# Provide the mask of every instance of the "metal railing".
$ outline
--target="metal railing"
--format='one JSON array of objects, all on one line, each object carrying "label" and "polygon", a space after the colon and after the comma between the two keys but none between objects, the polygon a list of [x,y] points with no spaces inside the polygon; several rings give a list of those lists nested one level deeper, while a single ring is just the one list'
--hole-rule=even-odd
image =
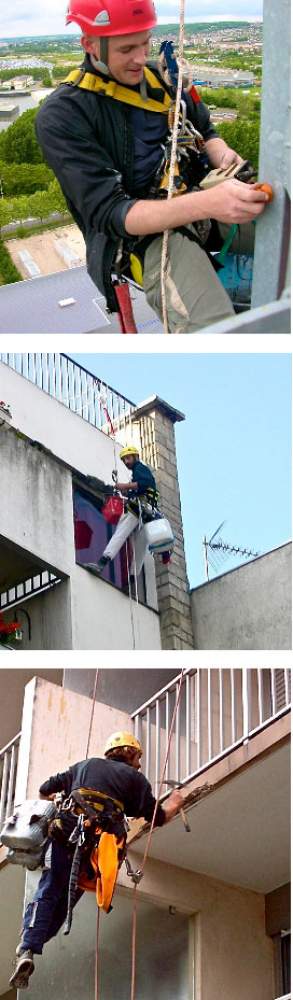
[{"label": "metal railing", "polygon": [[13,811],[15,791],[19,745],[21,734],[20,731],[15,738],[7,744],[0,752],[0,831],[6,819]]},{"label": "metal railing", "polygon": [[281,997],[277,998],[277,1000],[291,1000],[291,993],[289,994],[287,994]]},{"label": "metal railing", "polygon": [[24,580],[19,582],[8,589],[0,593],[0,611],[11,608],[31,598],[55,587],[61,583],[61,579],[48,570],[44,570],[37,574]]},{"label": "metal railing", "polygon": [[[184,674],[183,684],[166,774],[166,781],[186,782],[203,771],[210,765],[250,739],[258,732],[289,710],[291,694],[291,671],[287,669],[203,669],[187,669]],[[135,711],[132,716],[136,736],[141,740],[144,751],[144,772],[154,787],[158,786],[168,741],[169,729],[179,685],[180,675]]]},{"label": "metal railing", "polygon": [[66,355],[57,353],[29,353],[25,354],[7,353],[0,353],[0,360],[38,387],[60,402],[94,426],[101,430],[109,430],[109,424],[108,414],[113,424],[126,429],[130,422],[131,416],[135,409],[135,404]]}]

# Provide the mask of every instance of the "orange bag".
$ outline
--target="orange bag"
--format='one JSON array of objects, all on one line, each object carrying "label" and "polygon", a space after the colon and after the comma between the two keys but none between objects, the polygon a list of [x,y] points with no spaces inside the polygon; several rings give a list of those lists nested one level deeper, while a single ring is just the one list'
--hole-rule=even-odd
[{"label": "orange bag", "polygon": [[113,525],[117,524],[123,512],[124,507],[122,498],[118,496],[110,496],[107,500],[103,507],[101,512],[108,523],[113,524]]}]

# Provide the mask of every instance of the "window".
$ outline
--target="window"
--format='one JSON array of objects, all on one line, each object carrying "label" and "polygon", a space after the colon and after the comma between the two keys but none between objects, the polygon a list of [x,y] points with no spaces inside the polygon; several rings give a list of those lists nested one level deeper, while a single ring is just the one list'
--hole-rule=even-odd
[{"label": "window", "polygon": [[[88,563],[96,563],[102,554],[116,527],[111,525],[103,517],[102,509],[105,501],[74,487],[73,496],[75,543],[76,562],[83,567]],[[101,575],[103,579],[111,583],[128,594],[128,565],[126,545],[124,545],[115,559],[106,566]],[[138,596],[141,602],[146,603],[146,595],[144,569],[137,580]],[[129,565],[132,558],[131,539],[128,544]],[[135,596],[135,585],[133,581],[132,586],[132,596]]]},{"label": "window", "polygon": [[281,965],[282,983],[282,987],[284,995],[289,994],[291,987],[291,936],[290,932],[286,933],[281,933],[280,945],[281,949]]}]

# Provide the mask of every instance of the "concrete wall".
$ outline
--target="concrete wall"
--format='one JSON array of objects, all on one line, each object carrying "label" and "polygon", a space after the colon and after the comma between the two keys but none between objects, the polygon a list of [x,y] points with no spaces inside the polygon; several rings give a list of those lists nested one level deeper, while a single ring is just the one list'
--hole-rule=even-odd
[{"label": "concrete wall", "polygon": [[[264,896],[234,888],[212,879],[181,870],[149,859],[144,878],[138,893],[137,982],[137,1000],[225,1000],[273,1000],[272,942],[265,935],[264,912]],[[41,993],[45,999],[52,995],[58,1000],[69,997],[74,1000],[92,1000],[94,985],[95,925],[95,900],[87,894],[79,903],[74,914],[72,931],[68,939],[60,935],[46,946],[42,959],[37,959],[36,970],[27,993],[28,1000],[38,1000]],[[118,886],[114,900],[114,909],[110,916],[101,915],[99,963],[100,987],[103,1000],[130,1000],[130,956],[132,899],[123,866],[118,884],[126,890],[126,896]],[[27,875],[27,900],[31,898],[37,881],[37,873]],[[186,930],[189,921],[189,956]],[[138,857],[131,853],[130,858],[136,865]],[[169,910],[170,906],[175,909],[174,916]]]},{"label": "concrete wall", "polygon": [[54,459],[16,434],[13,429],[0,434],[1,492],[0,533],[3,537],[39,559],[44,564],[61,573],[71,574],[74,564],[74,543],[72,505],[72,483],[70,471],[56,463]]},{"label": "concrete wall", "polygon": [[[26,797],[37,797],[40,784],[52,774],[65,770],[70,764],[85,758],[92,703],[90,699],[39,678],[35,678],[26,686],[24,703],[15,800],[18,804]],[[131,730],[132,726],[129,715],[116,709],[96,703],[89,754],[96,756],[103,753],[104,744],[110,732],[120,729]]]},{"label": "concrete wall", "polygon": [[[12,963],[16,946],[18,943],[22,919],[23,903],[25,887],[25,873],[22,868],[14,866],[5,866],[0,868],[1,919],[0,927],[1,931],[0,936],[0,996],[7,993],[9,986],[9,979],[12,973]],[[11,995],[8,993],[9,1000]]]},{"label": "concrete wall", "polygon": [[[139,897],[160,901],[186,912],[193,913],[195,917],[194,961],[195,971],[195,1000],[267,1000],[273,1000],[273,977],[272,944],[265,934],[265,907],[263,895],[229,886],[216,880],[155,861],[149,858],[144,878],[139,890]],[[139,856],[130,851],[129,856],[134,865],[138,864]],[[119,881],[125,884],[126,878],[122,869]]]},{"label": "concrete wall", "polygon": [[[12,424],[33,440],[40,442],[56,456],[74,467],[82,473],[96,476],[105,482],[110,483],[114,462],[113,443],[106,434],[86,422],[83,418],[69,410],[66,406],[55,399],[7,366],[0,362],[0,377],[1,397],[9,402],[12,414]],[[118,458],[119,475],[123,472],[125,480],[125,468]]]},{"label": "concrete wall", "polygon": [[73,635],[73,649],[160,649],[160,622],[158,614],[142,604],[137,604],[135,600],[130,601],[128,595],[93,575],[76,565],[71,579]]},{"label": "concrete wall", "polygon": [[191,594],[195,649],[291,649],[292,593],[292,571],[291,566],[292,546],[288,543],[237,569],[194,589]]},{"label": "concrete wall", "polygon": [[52,684],[62,685],[62,669],[56,669],[46,670],[37,668],[33,669],[7,669],[3,668],[0,672],[0,749],[6,745],[10,740],[14,738],[21,728],[24,691],[26,685],[36,674],[40,677],[50,680]]}]

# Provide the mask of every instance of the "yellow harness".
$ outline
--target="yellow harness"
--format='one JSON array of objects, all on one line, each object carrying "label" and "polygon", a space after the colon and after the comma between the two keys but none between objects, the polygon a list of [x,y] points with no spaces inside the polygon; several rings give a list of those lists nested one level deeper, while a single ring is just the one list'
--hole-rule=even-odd
[{"label": "yellow harness", "polygon": [[85,72],[81,69],[73,70],[63,82],[67,84],[73,84],[82,89],[109,97],[132,106],[149,111],[167,114],[174,102],[163,86],[153,72],[148,67],[144,67],[144,77],[147,84],[153,89],[160,90],[162,94],[162,100],[160,101],[148,96],[144,97],[138,92],[112,80],[106,81],[101,77],[89,72]]}]

